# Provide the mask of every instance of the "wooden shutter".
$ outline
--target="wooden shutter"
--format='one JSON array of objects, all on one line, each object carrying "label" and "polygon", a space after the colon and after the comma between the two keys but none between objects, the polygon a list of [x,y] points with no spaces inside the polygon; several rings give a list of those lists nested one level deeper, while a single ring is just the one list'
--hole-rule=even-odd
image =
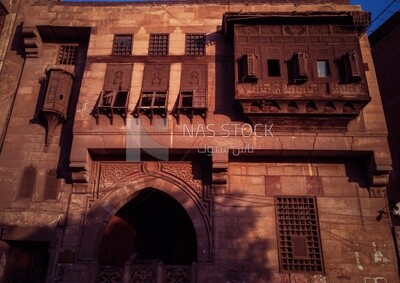
[{"label": "wooden shutter", "polygon": [[342,60],[342,62],[344,71],[345,81],[346,83],[350,83],[359,82],[361,79],[360,67],[359,66],[358,57],[356,53],[355,52],[351,53],[347,52],[343,55]]},{"label": "wooden shutter", "polygon": [[257,75],[257,56],[254,54],[244,54],[241,59],[242,65],[242,81],[249,82],[253,82],[258,80]]},{"label": "wooden shutter", "polygon": [[307,81],[308,79],[308,63],[307,54],[299,52],[295,53],[292,59],[293,72],[294,76],[295,83],[303,83]]}]

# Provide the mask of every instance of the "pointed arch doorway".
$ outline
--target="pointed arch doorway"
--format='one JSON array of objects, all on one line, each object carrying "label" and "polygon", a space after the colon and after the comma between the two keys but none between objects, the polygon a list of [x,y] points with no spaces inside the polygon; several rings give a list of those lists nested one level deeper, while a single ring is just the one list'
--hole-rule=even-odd
[{"label": "pointed arch doorway", "polygon": [[165,192],[152,188],[147,188],[137,192],[136,196],[122,207],[111,219],[103,230],[98,253],[98,262],[100,270],[100,283],[107,272],[107,267],[120,272],[122,282],[176,282],[177,276],[181,277],[179,282],[193,282],[193,267],[197,261],[197,242],[195,229],[188,214],[181,204]]}]

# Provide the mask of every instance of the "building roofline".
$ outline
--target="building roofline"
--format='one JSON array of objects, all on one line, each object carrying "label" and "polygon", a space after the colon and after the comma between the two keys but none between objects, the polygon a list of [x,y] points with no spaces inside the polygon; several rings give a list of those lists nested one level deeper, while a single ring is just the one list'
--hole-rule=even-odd
[{"label": "building roofline", "polygon": [[369,36],[369,40],[371,47],[372,47],[380,41],[388,34],[400,24],[400,11],[398,11],[395,13],[377,29]]},{"label": "building roofline", "polygon": [[114,2],[111,0],[100,0],[100,2],[92,2],[84,1],[71,2],[59,0],[60,3],[67,4],[106,5],[120,5],[133,4],[138,5],[161,4],[227,4],[225,5],[234,4],[242,4],[246,5],[253,4],[294,4],[298,5],[307,4],[313,5],[324,4],[350,4],[350,0],[296,0],[298,1],[290,0],[153,0],[155,1],[147,0],[135,2],[127,0],[123,0],[120,2]]}]

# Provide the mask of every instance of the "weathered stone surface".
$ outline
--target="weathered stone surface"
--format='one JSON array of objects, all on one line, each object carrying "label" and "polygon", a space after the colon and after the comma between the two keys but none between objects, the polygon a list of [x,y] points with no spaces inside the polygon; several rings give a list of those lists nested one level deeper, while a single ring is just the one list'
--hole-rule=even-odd
[{"label": "weathered stone surface", "polygon": [[[157,213],[166,214],[175,211],[184,214],[196,236],[195,255],[198,282],[342,282],[361,282],[382,276],[389,282],[398,282],[396,258],[385,199],[369,197],[383,193],[390,162],[384,118],[375,78],[372,69],[373,64],[365,35],[360,40],[362,60],[370,66],[366,78],[372,100],[353,121],[347,132],[307,131],[281,132],[269,123],[259,126],[251,125],[234,106],[235,84],[233,44],[221,30],[224,13],[235,11],[243,13],[296,13],[322,14],[338,12],[345,14],[360,10],[358,6],[338,5],[338,1],[300,1],[314,5],[301,5],[296,1],[265,1],[225,1],[192,3],[103,3],[93,4],[56,3],[31,5],[30,1],[22,1],[18,17],[14,14],[7,15],[7,31],[1,33],[0,42],[7,36],[7,42],[14,41],[6,50],[0,43],[0,63],[1,98],[0,131],[6,135],[0,153],[0,227],[17,227],[15,235],[2,228],[3,240],[41,240],[49,242],[51,248],[48,281],[79,282],[95,282],[98,278],[98,253],[107,223],[116,215],[123,217],[136,214],[132,203],[141,193],[154,190],[177,206]],[[315,199],[324,270],[308,274],[283,272],[280,268],[280,245],[276,206],[277,196]],[[45,146],[46,125],[42,123],[40,114],[47,86],[43,79],[46,69],[57,62],[60,45],[69,43],[77,38],[83,39],[74,72],[75,78],[67,121],[54,131],[53,144]],[[97,124],[94,114],[104,83],[108,63],[132,64],[126,125],[117,110],[112,126],[108,115],[101,114]],[[207,119],[196,114],[192,119],[184,114],[178,126],[175,113],[180,94],[183,64],[207,64]],[[146,64],[169,64],[168,97],[166,118],[155,114],[151,121],[149,112],[136,118],[132,114],[142,95],[143,75]],[[12,31],[13,21],[38,28],[43,41],[38,58],[22,58],[18,45],[19,27]],[[31,164],[38,169],[32,198],[18,199],[23,169]],[[169,33],[168,56],[148,56],[150,34]],[[62,180],[57,200],[45,200],[46,171],[56,168]],[[206,34],[205,56],[186,55],[186,34]],[[132,36],[131,54],[122,56],[112,55],[115,34]],[[40,233],[23,239],[25,233],[48,227],[61,232],[48,238]],[[165,228],[160,235],[167,235],[172,230],[184,238],[186,230]],[[296,31],[296,27],[279,28],[280,40],[285,40],[283,33]],[[65,262],[55,262],[59,254],[70,250]],[[156,211],[163,204],[153,203],[150,211]],[[179,251],[184,240],[170,250]],[[151,82],[157,84],[158,74],[154,73]],[[322,27],[309,31],[316,33],[327,29]],[[193,73],[191,78],[195,84],[198,74]],[[266,66],[262,65],[263,74],[267,76]],[[295,89],[312,89],[301,85]],[[299,116],[297,122],[308,122]],[[155,221],[157,228],[165,225]],[[115,72],[115,84],[120,79]],[[310,68],[317,68],[310,60]],[[88,33],[82,27],[91,27]]]}]

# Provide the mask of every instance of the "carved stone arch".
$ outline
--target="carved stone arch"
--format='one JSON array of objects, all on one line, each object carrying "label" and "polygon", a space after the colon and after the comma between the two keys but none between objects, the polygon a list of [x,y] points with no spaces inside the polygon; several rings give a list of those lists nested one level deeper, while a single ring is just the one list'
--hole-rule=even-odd
[{"label": "carved stone arch", "polygon": [[190,193],[191,189],[184,183],[165,176],[162,177],[157,174],[150,174],[133,179],[130,179],[120,183],[119,189],[115,189],[104,195],[94,203],[86,218],[80,244],[79,253],[79,258],[83,260],[96,260],[103,230],[112,216],[128,202],[137,196],[138,192],[147,188],[155,188],[167,194],[179,202],[186,211],[192,222],[196,233],[198,261],[203,262],[211,261],[212,257],[212,243],[211,222],[210,217],[206,215],[202,202],[198,197]]}]

